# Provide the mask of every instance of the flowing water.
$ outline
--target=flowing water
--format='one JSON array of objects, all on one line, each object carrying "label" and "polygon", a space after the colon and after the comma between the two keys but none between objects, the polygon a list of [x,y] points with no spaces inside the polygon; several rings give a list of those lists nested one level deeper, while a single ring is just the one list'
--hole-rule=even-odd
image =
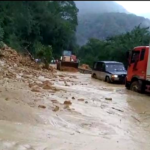
[{"label": "flowing water", "polygon": [[[53,81],[56,88],[60,88],[63,90],[53,93],[54,92],[43,91],[37,94],[30,91],[26,84],[10,81],[8,85],[7,83],[0,87],[1,91],[1,95],[0,100],[1,100],[0,113],[0,149],[3,150],[150,150],[150,97],[147,95],[143,95],[126,90],[124,85],[108,84],[91,78],[90,75],[86,75],[78,73],[74,74],[68,74],[64,73],[64,79],[69,80],[65,86],[62,78],[58,78]],[[62,103],[66,100],[73,102],[67,110]],[[47,109],[38,109],[39,104],[45,105]],[[60,107],[58,111],[51,111],[56,106]],[[55,99],[55,103],[51,102]]]}]

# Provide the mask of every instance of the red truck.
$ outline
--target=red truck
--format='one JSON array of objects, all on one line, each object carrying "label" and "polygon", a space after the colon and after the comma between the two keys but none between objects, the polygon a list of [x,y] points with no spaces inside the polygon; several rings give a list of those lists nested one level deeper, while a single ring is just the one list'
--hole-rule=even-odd
[{"label": "red truck", "polygon": [[128,65],[127,74],[125,84],[126,88],[136,92],[142,93],[146,91],[146,92],[150,92],[150,47],[148,46],[140,46],[136,47],[132,50],[128,52],[127,51]]}]

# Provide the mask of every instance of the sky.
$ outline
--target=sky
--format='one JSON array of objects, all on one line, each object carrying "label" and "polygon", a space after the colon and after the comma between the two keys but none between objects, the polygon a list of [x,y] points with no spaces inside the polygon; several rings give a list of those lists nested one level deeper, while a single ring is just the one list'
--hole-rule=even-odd
[{"label": "sky", "polygon": [[137,15],[148,13],[150,13],[150,1],[114,1],[116,2],[124,7],[125,9],[131,13],[133,13]]}]

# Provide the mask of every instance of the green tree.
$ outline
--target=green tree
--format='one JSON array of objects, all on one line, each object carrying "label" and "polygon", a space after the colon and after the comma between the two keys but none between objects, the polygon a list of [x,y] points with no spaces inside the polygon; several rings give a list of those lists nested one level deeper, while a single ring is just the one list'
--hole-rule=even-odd
[{"label": "green tree", "polygon": [[[38,42],[45,46],[51,45],[53,48],[53,53],[55,57],[60,56],[63,50],[74,46],[76,41],[75,37],[75,33],[77,24],[77,14],[78,10],[74,2],[72,1],[18,1],[20,2],[12,1],[14,2],[6,1],[0,1],[0,16],[1,14],[0,23],[0,39],[3,35],[3,41],[17,50],[22,51],[27,47],[32,55],[36,55],[36,50],[34,47],[35,43]],[[1,27],[2,29],[5,32],[1,32]]]},{"label": "green tree", "polygon": [[86,63],[92,66],[93,62],[97,60],[110,60],[123,62],[126,66],[127,65],[126,54],[127,51],[133,49],[134,47],[142,45],[143,46],[149,45],[150,35],[149,28],[142,28],[139,26],[141,25],[137,26],[130,32],[116,36],[108,38],[104,41],[96,39],[90,39],[87,44],[81,47],[79,51],[80,56],[82,63]]},{"label": "green tree", "polygon": [[46,70],[47,69],[49,69],[49,65],[52,59],[52,47],[50,46],[45,46],[41,44],[41,46],[39,42],[38,45],[39,47],[40,45],[40,48],[38,47],[37,56],[39,58],[43,61],[41,62],[44,62]]}]

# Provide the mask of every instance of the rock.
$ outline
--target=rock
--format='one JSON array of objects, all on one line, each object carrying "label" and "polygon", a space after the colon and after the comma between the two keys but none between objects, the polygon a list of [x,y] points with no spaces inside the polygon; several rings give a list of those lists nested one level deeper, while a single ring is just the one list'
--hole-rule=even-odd
[{"label": "rock", "polygon": [[85,101],[86,105],[88,102],[89,101]]},{"label": "rock", "polygon": [[55,111],[55,112],[59,110],[59,107],[58,106],[54,106],[56,107],[52,110],[54,111]]},{"label": "rock", "polygon": [[46,109],[45,108],[47,107],[43,105],[39,105],[38,108]]},{"label": "rock", "polygon": [[29,83],[29,87],[31,88],[37,85],[34,83]]},{"label": "rock", "polygon": [[8,99],[10,98],[5,98],[6,101],[10,100]]},{"label": "rock", "polygon": [[54,85],[49,81],[47,80],[43,82],[43,89],[48,89],[46,90],[52,89],[52,85]]},{"label": "rock", "polygon": [[60,77],[66,77],[63,75],[57,75]]},{"label": "rock", "polygon": [[105,100],[113,101],[112,100],[112,98],[105,98]]},{"label": "rock", "polygon": [[78,99],[78,101],[84,101],[84,99]]},{"label": "rock", "polygon": [[65,104],[64,109],[70,109],[69,106],[70,105],[66,105]]},{"label": "rock", "polygon": [[52,88],[51,85],[46,84],[48,85],[43,85],[43,89],[50,90]]},{"label": "rock", "polygon": [[40,76],[39,75],[38,80],[42,81],[46,81],[45,80],[44,76]]},{"label": "rock", "polygon": [[39,86],[41,87],[43,84],[41,81],[35,81],[34,83]]},{"label": "rock", "polygon": [[17,75],[16,74],[16,79],[21,79],[21,76]]},{"label": "rock", "polygon": [[33,87],[32,87],[31,91],[34,92],[40,92],[40,88],[36,86],[35,86]]},{"label": "rock", "polygon": [[75,99],[75,97],[72,97],[72,99]]},{"label": "rock", "polygon": [[53,85],[50,81],[46,80],[47,81],[43,81],[43,84],[48,84]]},{"label": "rock", "polygon": [[65,80],[64,82],[65,86],[69,86]]},{"label": "rock", "polygon": [[82,66],[78,66],[83,69],[91,70],[92,69],[88,66],[90,65],[84,64],[80,65]]},{"label": "rock", "polygon": [[52,83],[49,81],[44,81],[43,84],[43,89],[48,90],[52,89]]},{"label": "rock", "polygon": [[58,101],[56,100],[50,100],[54,103],[58,103]]},{"label": "rock", "polygon": [[64,105],[71,105],[72,104],[71,101],[64,101]]},{"label": "rock", "polygon": [[39,64],[39,68],[41,69],[44,68],[45,64],[44,66],[44,63],[40,63],[42,64]]},{"label": "rock", "polygon": [[19,66],[16,64],[14,64],[14,67],[17,68]]},{"label": "rock", "polygon": [[23,77],[29,79],[33,78],[33,75],[29,75],[23,74]]}]

